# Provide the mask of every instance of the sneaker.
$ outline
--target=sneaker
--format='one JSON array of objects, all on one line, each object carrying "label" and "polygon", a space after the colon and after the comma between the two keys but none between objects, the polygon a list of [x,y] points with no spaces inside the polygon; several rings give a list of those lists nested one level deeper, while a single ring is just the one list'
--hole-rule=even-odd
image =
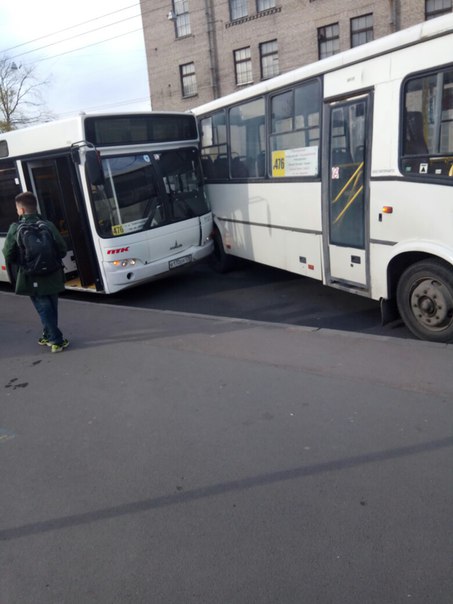
[{"label": "sneaker", "polygon": [[38,344],[42,346],[51,346],[51,342],[44,336],[43,336],[38,339]]},{"label": "sneaker", "polygon": [[66,339],[64,339],[61,344],[51,344],[51,352],[54,353],[62,352],[69,344],[69,341]]}]

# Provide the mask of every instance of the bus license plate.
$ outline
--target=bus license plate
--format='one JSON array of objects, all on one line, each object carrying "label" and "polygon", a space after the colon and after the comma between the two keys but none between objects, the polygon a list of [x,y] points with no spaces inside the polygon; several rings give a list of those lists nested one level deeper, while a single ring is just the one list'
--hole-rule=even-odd
[{"label": "bus license plate", "polygon": [[192,255],[187,255],[174,260],[169,261],[169,270],[177,268],[190,263],[192,262]]}]

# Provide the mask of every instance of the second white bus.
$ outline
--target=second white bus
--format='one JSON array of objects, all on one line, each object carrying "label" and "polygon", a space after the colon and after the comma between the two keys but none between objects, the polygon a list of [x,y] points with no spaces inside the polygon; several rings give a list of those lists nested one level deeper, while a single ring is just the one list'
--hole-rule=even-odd
[{"label": "second white bus", "polygon": [[133,114],[80,115],[76,117],[6,133],[0,135],[0,281],[11,280],[1,251],[8,226],[17,219],[14,196],[27,189],[36,195],[41,215],[55,223],[65,239],[69,250],[64,260],[67,289],[110,294],[157,278],[206,258],[212,253],[212,215],[205,191],[200,162],[198,130],[194,116],[189,114],[148,112]]},{"label": "second white bus", "polygon": [[255,85],[195,109],[201,129],[202,160],[214,217],[215,257],[218,270],[226,270],[233,255],[321,280],[324,284],[381,301],[384,320],[400,314],[409,329],[419,338],[443,342],[453,341],[453,15],[441,17]]}]

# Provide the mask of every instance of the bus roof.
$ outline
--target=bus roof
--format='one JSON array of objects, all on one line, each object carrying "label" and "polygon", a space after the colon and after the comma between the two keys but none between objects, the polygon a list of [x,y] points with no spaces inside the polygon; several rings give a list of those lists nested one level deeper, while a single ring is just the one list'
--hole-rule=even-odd
[{"label": "bus roof", "polygon": [[210,112],[228,105],[236,103],[268,92],[272,90],[290,85],[295,82],[326,73],[398,50],[434,38],[453,33],[453,13],[432,19],[361,45],[307,65],[295,69],[275,77],[237,91],[194,108],[192,112],[197,115]]},{"label": "bus roof", "polygon": [[119,112],[88,113],[82,112],[77,115],[68,118],[52,121],[7,132],[0,134],[0,158],[13,157],[26,154],[44,152],[50,149],[68,149],[75,143],[85,140],[85,132],[84,123],[86,119],[95,118],[124,117],[157,116],[188,116],[187,112],[143,111],[141,112]]}]

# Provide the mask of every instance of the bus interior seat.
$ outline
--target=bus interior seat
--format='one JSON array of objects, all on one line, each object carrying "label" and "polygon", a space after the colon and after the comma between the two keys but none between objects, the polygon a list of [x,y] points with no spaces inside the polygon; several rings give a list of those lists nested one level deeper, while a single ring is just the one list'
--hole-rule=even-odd
[{"label": "bus interior seat", "polygon": [[423,124],[423,116],[422,112],[414,111],[408,111],[406,115],[406,136],[405,153],[411,155],[428,155],[428,149],[424,135]]},{"label": "bus interior seat", "polygon": [[259,177],[264,177],[265,175],[265,167],[266,159],[265,152],[261,151],[258,155],[256,159],[256,166],[257,172],[256,176]]},{"label": "bus interior seat", "polygon": [[211,157],[207,155],[202,155],[201,160],[202,168],[204,176],[209,179],[213,177],[213,163]]},{"label": "bus interior seat", "polygon": [[231,165],[231,171],[232,177],[239,178],[245,178],[249,176],[249,171],[244,161],[239,157],[233,157]]},{"label": "bus interior seat", "polygon": [[219,155],[216,159],[213,164],[214,172],[214,178],[228,178],[229,174],[228,159],[225,155]]}]

